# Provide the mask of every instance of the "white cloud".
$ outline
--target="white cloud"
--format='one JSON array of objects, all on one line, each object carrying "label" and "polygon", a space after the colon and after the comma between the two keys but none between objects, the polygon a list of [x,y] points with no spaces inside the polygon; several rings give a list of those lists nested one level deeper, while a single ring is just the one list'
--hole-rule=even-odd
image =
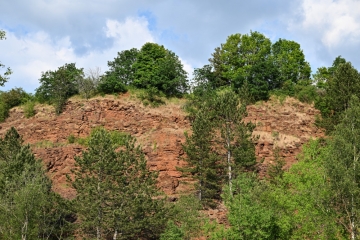
[{"label": "white cloud", "polygon": [[154,38],[149,30],[147,21],[143,18],[128,18],[123,22],[107,19],[103,34],[108,38],[115,39],[112,47],[103,51],[94,50],[85,55],[81,56],[76,55],[74,50],[73,45],[68,36],[57,40],[53,41],[48,33],[41,31],[29,34],[19,38],[10,32],[7,33],[7,40],[0,42],[1,48],[6,49],[5,53],[1,55],[1,59],[4,64],[11,67],[14,73],[6,85],[7,89],[16,86],[20,86],[28,91],[32,91],[39,85],[38,80],[43,72],[49,70],[54,70],[66,63],[76,62],[77,67],[82,67],[86,69],[98,66],[105,71],[107,68],[107,61],[111,60],[116,56],[119,51],[132,48],[140,48],[145,42],[154,42]]},{"label": "white cloud", "polygon": [[127,49],[131,47],[139,47],[145,43],[143,42],[154,42],[154,38],[148,29],[148,23],[145,18],[141,17],[142,18],[126,18],[125,22],[120,22],[113,20],[108,19],[106,22],[106,27],[105,31],[107,37],[115,38],[116,45],[123,46],[122,48]]},{"label": "white cloud", "polygon": [[296,25],[306,31],[319,35],[322,42],[327,48],[332,49],[337,47],[341,44],[347,43],[349,44],[360,43],[360,1],[356,0],[340,0],[336,1],[332,0],[304,0],[302,4],[303,17],[304,17],[303,21]]},{"label": "white cloud", "polygon": [[183,66],[183,69],[188,73],[188,77],[191,78],[192,78],[192,74],[194,69],[186,60],[179,58]]}]

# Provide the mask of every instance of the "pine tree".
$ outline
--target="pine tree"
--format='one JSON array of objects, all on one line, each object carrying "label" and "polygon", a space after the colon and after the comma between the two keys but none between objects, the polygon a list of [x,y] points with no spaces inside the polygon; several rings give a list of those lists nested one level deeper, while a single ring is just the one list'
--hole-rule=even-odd
[{"label": "pine tree", "polygon": [[156,181],[157,173],[149,171],[146,164],[146,160],[139,146],[135,146],[135,139],[130,136],[125,137],[124,146],[118,146],[112,141],[109,133],[104,129],[100,128],[92,132],[88,146],[88,150],[83,152],[82,157],[75,158],[76,162],[75,176],[72,182],[73,187],[77,190],[77,196],[75,200],[76,210],[82,225],[83,232],[90,237],[94,236],[98,239],[103,239],[111,236],[115,239],[137,239],[146,236],[147,239],[152,239],[159,236],[166,223],[166,215],[162,200],[158,198],[159,194],[156,187]]},{"label": "pine tree", "polygon": [[70,223],[65,220],[70,214],[66,207],[66,201],[62,200],[59,196],[51,191],[51,182],[45,174],[40,161],[36,160],[28,144],[24,145],[21,137],[13,127],[6,134],[4,138],[0,140],[0,239],[59,239],[70,233],[68,228]]},{"label": "pine tree", "polygon": [[185,172],[191,173],[192,177],[198,182],[195,187],[198,193],[199,200],[203,202],[204,205],[213,205],[213,199],[220,199],[221,179],[221,174],[218,173],[223,169],[218,166],[219,158],[213,151],[212,143],[213,119],[213,112],[209,106],[204,105],[203,108],[198,110],[195,115],[195,119],[192,124],[192,135],[185,134],[186,140],[183,148],[187,155],[186,161],[190,164],[188,167],[181,169]]},{"label": "pine tree", "polygon": [[192,122],[192,135],[186,135],[186,142],[183,147],[187,155],[186,161],[189,163],[189,167],[182,170],[192,173],[193,178],[197,180],[196,188],[199,194],[199,198],[206,206],[213,202],[214,199],[220,199],[222,184],[226,181],[231,188],[233,178],[241,171],[248,170],[256,163],[254,148],[252,141],[251,134],[254,127],[251,123],[244,123],[243,119],[247,114],[245,105],[241,103],[239,96],[233,90],[227,89],[217,92],[213,92],[209,91],[203,95],[193,99],[194,105],[190,106]]},{"label": "pine tree", "polygon": [[216,142],[224,147],[226,158],[225,164],[227,167],[227,179],[231,193],[232,189],[232,179],[235,178],[237,172],[248,169],[254,165],[256,160],[255,155],[255,150],[254,145],[251,141],[251,134],[254,128],[253,124],[249,123],[244,123],[243,120],[247,115],[246,106],[240,102],[239,96],[233,91],[229,89],[225,89],[217,94],[214,105],[215,106],[216,126],[219,130],[221,134],[220,138],[216,136]]}]

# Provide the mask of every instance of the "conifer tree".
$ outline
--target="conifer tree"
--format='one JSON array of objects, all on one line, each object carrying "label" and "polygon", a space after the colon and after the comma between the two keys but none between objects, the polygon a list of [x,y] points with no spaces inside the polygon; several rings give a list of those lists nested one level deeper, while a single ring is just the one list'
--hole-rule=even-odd
[{"label": "conifer tree", "polygon": [[66,208],[66,202],[57,195],[51,191],[51,182],[45,174],[40,161],[36,160],[28,145],[23,145],[22,139],[15,129],[11,128],[6,134],[4,138],[0,140],[0,239],[61,239],[70,233],[69,228],[70,223],[66,221],[66,217],[70,216],[69,212]]},{"label": "conifer tree", "polygon": [[251,135],[253,128],[252,123],[244,123],[243,119],[246,115],[246,106],[242,104],[238,95],[232,89],[226,89],[216,92],[209,91],[198,98],[194,98],[193,102],[193,106],[189,107],[192,120],[192,136],[186,135],[186,142],[183,147],[187,155],[186,160],[189,164],[188,168],[182,169],[186,172],[190,172],[198,182],[196,188],[199,194],[199,198],[206,206],[213,202],[214,199],[219,199],[223,182],[227,182],[231,189],[232,180],[239,172],[250,169],[255,163],[255,158],[254,145],[251,140]]},{"label": "conifer tree", "polygon": [[77,196],[75,200],[76,210],[80,219],[82,229],[89,238],[93,236],[97,239],[104,239],[111,236],[115,239],[138,239],[146,236],[147,239],[157,238],[165,226],[166,220],[165,208],[163,208],[163,201],[154,199],[159,195],[156,185],[156,181],[157,173],[149,171],[146,164],[146,160],[139,146],[135,146],[135,139],[130,136],[125,137],[124,146],[115,145],[111,138],[109,133],[104,129],[100,128],[92,132],[87,151],[84,151],[82,157],[75,158],[77,167],[74,172],[75,176],[72,182],[73,187],[77,190]]},{"label": "conifer tree", "polygon": [[189,163],[189,167],[181,169],[185,172],[191,173],[192,177],[197,180],[196,189],[198,193],[199,200],[203,202],[204,205],[212,205],[212,199],[219,199],[220,195],[219,189],[221,189],[221,176],[220,172],[223,168],[218,166],[219,158],[212,150],[212,132],[214,128],[213,121],[213,113],[209,105],[204,105],[202,109],[198,109],[194,117],[195,119],[192,124],[192,135],[186,134],[186,143],[182,146],[187,155],[186,161]]},{"label": "conifer tree", "polygon": [[215,99],[215,103],[214,103],[216,114],[216,126],[220,131],[222,137],[216,137],[216,142],[217,142],[224,147],[226,158],[225,164],[227,167],[227,178],[230,190],[231,193],[232,189],[232,180],[236,175],[235,173],[250,167],[254,165],[256,160],[255,157],[255,150],[254,145],[251,141],[251,136],[254,126],[250,123],[244,123],[243,120],[247,115],[246,106],[240,102],[239,96],[233,91],[229,89],[225,89],[218,93]]}]

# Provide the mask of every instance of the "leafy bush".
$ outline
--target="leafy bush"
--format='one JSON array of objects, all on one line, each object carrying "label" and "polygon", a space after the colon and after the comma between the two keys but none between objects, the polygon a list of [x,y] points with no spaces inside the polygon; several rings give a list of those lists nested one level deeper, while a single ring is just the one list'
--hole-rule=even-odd
[{"label": "leafy bush", "polygon": [[67,139],[69,141],[67,142],[71,144],[75,143],[76,138],[75,137],[72,133]]},{"label": "leafy bush", "polygon": [[[129,136],[129,134],[127,133],[117,131],[113,130],[115,131],[109,131],[110,137],[112,142],[115,147],[124,146]],[[76,143],[84,146],[88,146],[90,140],[92,135],[96,132],[97,129],[100,129],[97,127],[92,130],[90,136],[88,136],[84,138],[77,138],[73,135],[70,135],[68,138],[68,142],[71,143]]]},{"label": "leafy bush", "polygon": [[142,93],[138,96],[141,100],[145,106],[149,105],[153,107],[157,107],[165,103],[162,99],[163,96],[164,98],[164,94],[160,91],[154,87],[151,87],[147,89]]},{"label": "leafy bush", "polygon": [[7,107],[4,102],[0,101],[0,122],[4,122],[8,116],[9,109]]},{"label": "leafy bush", "polygon": [[23,106],[24,114],[26,118],[29,118],[35,115],[35,111],[34,106],[35,108],[35,102],[30,100],[26,102]]},{"label": "leafy bush", "polygon": [[109,94],[116,93],[123,93],[127,91],[127,88],[125,84],[124,84],[120,81],[117,78],[113,73],[112,75],[104,76],[101,80],[98,86],[98,91],[101,93]]},{"label": "leafy bush", "polygon": [[4,121],[8,116],[8,113],[10,109],[16,106],[18,106],[32,99],[32,96],[24,91],[22,88],[15,88],[5,92],[1,92],[0,95],[0,121]]},{"label": "leafy bush", "polygon": [[53,104],[55,107],[56,114],[60,114],[68,98],[78,93],[77,80],[83,77],[84,73],[82,68],[76,68],[75,63],[70,63],[60,67],[55,71],[47,71],[43,73],[40,79],[40,87],[36,89],[36,97],[39,102],[43,103],[47,102]]}]

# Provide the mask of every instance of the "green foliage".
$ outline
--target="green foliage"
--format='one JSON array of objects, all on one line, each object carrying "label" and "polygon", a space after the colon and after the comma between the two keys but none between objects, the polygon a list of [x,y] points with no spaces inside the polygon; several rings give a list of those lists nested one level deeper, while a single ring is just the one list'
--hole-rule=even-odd
[{"label": "green foliage", "polygon": [[140,50],[134,48],[132,49],[119,52],[117,57],[113,61],[109,61],[108,64],[110,70],[106,72],[101,81],[98,88],[100,92],[105,93],[126,92],[129,87],[134,87],[147,90],[144,96],[147,103],[158,105],[159,96],[164,95],[168,97],[174,96],[179,97],[183,95],[188,89],[187,77],[187,73],[184,71],[183,66],[177,55],[161,46],[155,43],[145,43]]},{"label": "green foliage", "polygon": [[145,43],[142,47],[138,55],[137,61],[132,65],[135,69],[135,77],[133,83],[134,87],[147,89],[154,88],[167,96],[180,96],[187,91],[187,73],[183,69],[182,63],[174,53],[155,43]]},{"label": "green foliage", "polygon": [[360,98],[360,74],[352,65],[352,64],[339,56],[334,61],[332,67],[327,68],[323,67],[318,69],[317,73],[313,75],[316,83],[317,83],[319,96],[315,103],[315,107],[321,111],[322,118],[317,121],[318,125],[326,129],[328,134],[335,129],[334,128],[340,121],[340,117],[343,111],[345,111],[348,107],[351,96],[354,95]]},{"label": "green foliage", "polygon": [[[278,183],[283,177],[284,172],[283,167],[284,167],[286,162],[285,161],[280,155],[280,150],[277,146],[273,151],[274,155],[274,163],[268,166],[267,173],[269,177],[271,183]],[[277,134],[278,136],[278,133]]]},{"label": "green foliage", "polygon": [[228,239],[288,239],[289,235],[291,232],[291,228],[289,229],[283,221],[288,220],[284,218],[280,219],[282,211],[278,212],[275,206],[271,207],[271,203],[266,201],[267,185],[258,181],[254,175],[242,174],[233,182],[234,193],[233,197],[229,188],[226,188],[224,196],[226,205],[229,211],[228,217],[231,227],[228,231],[230,231],[226,234],[232,237]]},{"label": "green foliage", "polygon": [[126,137],[125,145],[116,152],[116,145],[110,135],[105,129],[100,128],[93,131],[90,139],[88,143],[88,150],[83,152],[82,157],[75,158],[77,168],[73,171],[75,178],[71,181],[72,185],[77,191],[77,196],[74,202],[76,206],[76,210],[79,217],[83,234],[88,237],[94,236],[98,239],[103,239],[111,236],[115,239],[137,239],[145,237],[149,239],[158,237],[163,230],[164,226],[167,221],[164,205],[164,201],[158,197],[159,194],[156,187],[156,181],[157,173],[149,171],[147,166],[145,157],[139,146],[135,146],[135,139],[130,136]]},{"label": "green foliage", "polygon": [[308,81],[311,71],[309,63],[305,61],[305,57],[298,43],[288,40],[280,39],[274,44],[262,34],[258,32],[250,32],[250,34],[233,34],[228,37],[225,43],[217,47],[209,60],[211,64],[194,70],[194,80],[198,87],[206,85],[209,89],[214,89],[225,86],[230,86],[244,98],[248,103],[260,100],[267,100],[269,96],[269,91],[279,90],[294,97],[295,91],[301,92],[299,97],[305,101],[313,101],[312,96],[308,96],[310,89],[294,89],[300,81]]},{"label": "green foliage", "polygon": [[[10,68],[7,68],[4,74],[0,74],[0,86],[4,86],[4,84],[8,81],[9,77],[12,73],[12,72]],[[0,31],[0,40],[6,39],[6,35],[5,31],[1,30]],[[0,61],[0,68],[4,68],[6,66],[4,65],[3,65]]]},{"label": "green foliage", "polygon": [[233,186],[234,190],[232,195],[228,187],[225,188],[223,198],[228,210],[228,217],[231,227],[227,229],[218,228],[211,234],[213,239],[225,238],[226,239],[344,239],[344,232],[342,226],[337,224],[337,215],[334,208],[330,205],[333,194],[330,187],[325,168],[329,152],[329,148],[322,139],[316,141],[312,141],[307,145],[303,147],[303,151],[299,158],[299,162],[293,165],[288,172],[281,172],[282,178],[278,177],[276,182],[269,182],[262,180],[258,180],[255,175],[243,174],[239,175],[234,181]]},{"label": "green foliage", "polygon": [[254,127],[251,123],[246,124],[242,121],[247,114],[245,105],[240,103],[240,99],[235,92],[230,89],[224,89],[217,92],[208,91],[201,96],[194,97],[192,102],[189,102],[190,118],[193,119],[192,126],[192,136],[185,134],[186,138],[186,143],[182,146],[187,155],[186,161],[189,163],[189,167],[182,170],[185,172],[191,173],[198,182],[196,188],[198,190],[199,198],[204,205],[214,206],[214,199],[219,199],[221,191],[221,185],[226,181],[231,187],[231,182],[237,173],[246,170],[250,170],[255,163],[255,155],[254,146],[251,140],[251,133]]},{"label": "green foliage", "polygon": [[330,184],[332,196],[332,206],[337,212],[339,216],[338,219],[339,223],[349,232],[351,239],[357,239],[358,237],[360,206],[358,200],[360,197],[360,171],[359,173],[360,163],[359,161],[360,157],[360,110],[359,97],[353,96],[347,104],[347,108],[342,115],[341,122],[336,126],[331,140],[330,141],[330,148],[328,158],[325,167],[330,180]]},{"label": "green foliage", "polygon": [[67,142],[71,144],[75,143],[76,138],[75,137],[72,133],[67,139],[69,141]]},{"label": "green foliage", "polygon": [[45,102],[53,104],[55,107],[56,114],[60,114],[68,98],[78,93],[77,82],[79,78],[83,78],[83,69],[76,68],[75,63],[70,63],[60,67],[55,71],[48,71],[42,74],[41,78],[39,79],[40,83],[40,87],[36,89],[36,98],[41,102]]},{"label": "green foliage", "polygon": [[160,240],[183,240],[185,236],[185,235],[182,229],[175,224],[174,223],[173,221],[169,221],[167,224],[166,231],[160,235]]},{"label": "green foliage", "polygon": [[85,77],[78,77],[77,80],[77,87],[79,91],[80,95],[81,95],[86,99],[88,99],[93,96],[97,93],[97,89],[100,81],[100,68],[96,67],[98,68],[90,69],[88,70]]},{"label": "green foliage", "polygon": [[[112,131],[108,131],[109,135],[110,135],[111,141],[114,147],[118,147],[125,146],[127,139],[129,136],[129,134],[127,133],[114,130]],[[101,128],[98,127],[93,129],[90,135],[84,138],[78,138],[71,134],[68,138],[68,141],[70,144],[75,143],[88,147],[89,146],[89,142],[92,136],[92,134]]]},{"label": "green foliage", "polygon": [[254,99],[255,100],[268,99],[269,80],[274,73],[273,68],[268,60],[271,53],[271,44],[270,40],[260,33],[256,32],[252,32],[248,35],[235,34],[228,36],[226,43],[222,44],[220,48],[216,48],[214,53],[211,55],[214,57],[210,59],[214,72],[215,77],[208,79],[216,82],[211,84],[214,86],[221,85],[226,85],[231,86],[236,90],[240,89],[246,81],[249,85],[249,90]]},{"label": "green foliage", "polygon": [[162,97],[164,97],[164,94],[156,88],[154,87],[150,87],[141,93],[140,93],[138,97],[139,97],[145,106],[149,105],[153,107],[157,107],[164,104],[166,103],[162,100]]},{"label": "green foliage", "polygon": [[277,78],[273,83],[272,89],[281,88],[283,83],[289,80],[293,83],[297,84],[296,83],[301,80],[306,80],[310,79],[311,68],[309,63],[305,61],[305,57],[300,47],[300,44],[296,43],[296,42],[283,39],[280,39],[272,45],[272,59],[274,66],[279,72]]},{"label": "green foliage", "polygon": [[108,65],[110,69],[105,74],[106,77],[113,76],[114,79],[118,82],[125,86],[133,84],[135,72],[135,68],[133,66],[134,64],[137,60],[139,52],[139,50],[135,48],[131,48],[133,49],[118,52],[118,56],[113,60],[115,61],[110,61],[109,60]]},{"label": "green foliage", "polygon": [[1,92],[0,95],[0,120],[3,121],[8,117],[8,113],[10,109],[16,106],[18,106],[32,99],[32,96],[24,91],[22,88],[15,88],[5,92]]},{"label": "green foliage", "polygon": [[35,102],[31,100],[30,100],[25,103],[24,102],[23,108],[24,114],[26,118],[29,118],[34,116],[35,114]]},{"label": "green foliage", "polygon": [[201,234],[201,230],[206,220],[205,216],[199,211],[202,209],[201,203],[198,198],[192,195],[187,195],[185,196],[181,196],[175,204],[174,208],[172,211],[173,218],[175,222],[179,225],[184,234],[184,239],[190,239],[195,237],[199,237]]},{"label": "green foliage", "polygon": [[116,76],[112,74],[112,75],[103,76],[99,83],[98,90],[102,93],[108,94],[117,93],[123,93],[127,91],[126,85],[118,80]]},{"label": "green foliage", "polygon": [[6,134],[5,137],[0,139],[0,239],[61,239],[69,236],[71,232],[69,227],[70,223],[65,219],[71,215],[69,213],[67,203],[57,195],[51,191],[51,182],[45,174],[40,161],[36,160],[28,145],[23,145],[23,141],[15,129],[11,128]]}]

